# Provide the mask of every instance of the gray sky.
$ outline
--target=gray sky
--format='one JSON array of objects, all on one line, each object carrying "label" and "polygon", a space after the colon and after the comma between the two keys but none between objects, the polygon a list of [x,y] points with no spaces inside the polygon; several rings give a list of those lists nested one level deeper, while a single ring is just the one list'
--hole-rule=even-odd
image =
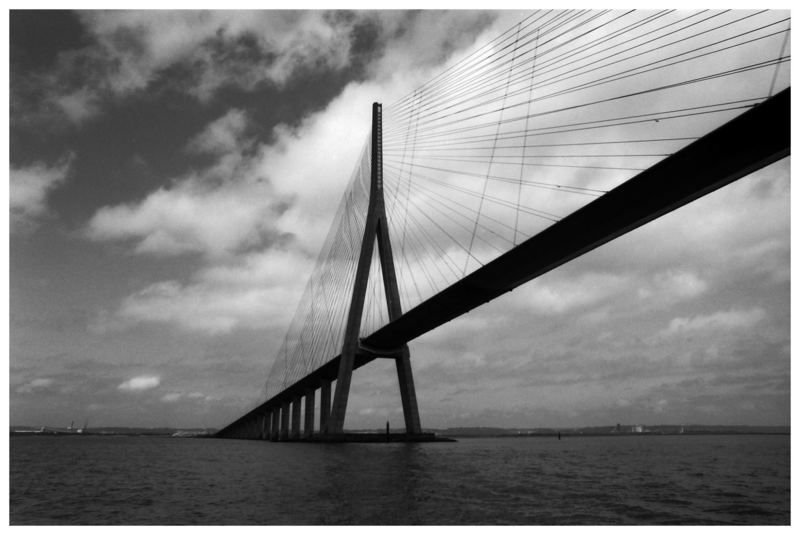
[{"label": "gray sky", "polygon": [[[196,426],[222,427],[256,401],[367,133],[371,101],[392,102],[442,70],[452,60],[520,20],[518,12],[311,12],[11,13],[10,423],[62,426],[89,419],[90,425]],[[643,227],[411,343],[422,426],[550,426],[679,423],[788,425],[789,421],[789,163],[788,158]],[[347,427],[401,426],[402,416],[393,365],[377,361],[354,374]]]}]

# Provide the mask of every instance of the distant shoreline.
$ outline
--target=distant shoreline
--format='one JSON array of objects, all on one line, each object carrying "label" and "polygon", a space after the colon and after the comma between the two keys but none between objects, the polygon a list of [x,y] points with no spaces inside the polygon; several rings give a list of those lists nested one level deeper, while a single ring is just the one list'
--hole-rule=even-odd
[{"label": "distant shoreline", "polygon": [[770,426],[695,425],[624,425],[618,424],[614,426],[600,426],[569,428],[555,428],[511,429],[478,427],[456,428],[449,428],[436,432],[444,436],[465,438],[474,437],[554,437],[599,436],[668,436],[691,435],[791,435],[791,430],[789,426]]},{"label": "distant shoreline", "polygon": [[554,433],[530,433],[510,434],[506,433],[496,434],[473,434],[439,433],[439,436],[457,438],[559,438],[569,438],[592,437],[629,437],[662,436],[702,436],[743,435],[783,435],[788,436],[792,433],[788,431],[748,431],[744,432],[728,431],[720,431],[718,432],[710,431],[708,432],[660,433],[647,432],[639,433],[574,433],[570,432]]},{"label": "distant shoreline", "polygon": [[[656,426],[631,425],[619,426],[571,428],[536,428],[528,429],[512,428],[472,427],[437,429],[425,429],[441,437],[462,438],[507,438],[548,437],[561,438],[614,436],[673,436],[688,435],[692,436],[707,435],[791,435],[790,426],[726,426],[694,425],[678,426],[670,425]],[[141,436],[187,438],[197,438],[212,437],[217,430],[208,428],[204,429],[100,427],[94,429],[72,430],[64,428],[56,428],[25,426],[11,426],[10,436]],[[349,431],[355,433],[374,433],[373,428]]]}]

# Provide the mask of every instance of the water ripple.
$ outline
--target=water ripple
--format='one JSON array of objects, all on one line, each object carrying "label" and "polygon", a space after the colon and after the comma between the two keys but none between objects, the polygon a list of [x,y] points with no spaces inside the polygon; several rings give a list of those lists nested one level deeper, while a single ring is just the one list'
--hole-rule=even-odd
[{"label": "water ripple", "polygon": [[97,524],[150,525],[303,525],[336,524],[520,525],[789,524],[789,436],[670,436],[612,437],[488,439],[465,439],[453,444],[290,444],[249,441],[116,437],[13,437],[10,442],[10,518],[12,524],[92,525]]}]

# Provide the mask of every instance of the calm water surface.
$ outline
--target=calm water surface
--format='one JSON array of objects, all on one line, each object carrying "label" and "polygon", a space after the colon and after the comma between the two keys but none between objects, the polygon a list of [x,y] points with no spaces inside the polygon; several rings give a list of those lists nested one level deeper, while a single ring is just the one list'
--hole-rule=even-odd
[{"label": "calm water surface", "polygon": [[790,436],[651,436],[548,438],[461,439],[456,443],[402,444],[299,444],[252,441],[130,437],[68,436],[15,436],[10,439],[10,520],[12,524],[592,524],[788,524],[790,520]]}]

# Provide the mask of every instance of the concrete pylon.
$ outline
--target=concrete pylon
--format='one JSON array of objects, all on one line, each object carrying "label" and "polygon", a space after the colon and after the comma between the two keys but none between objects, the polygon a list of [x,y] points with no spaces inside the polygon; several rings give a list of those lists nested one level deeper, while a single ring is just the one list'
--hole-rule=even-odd
[{"label": "concrete pylon", "polygon": [[293,399],[292,404],[291,428],[290,437],[296,439],[300,437],[301,413],[301,407],[302,397],[298,395]]},{"label": "concrete pylon", "polygon": [[[359,333],[373,252],[376,241],[382,270],[384,287],[390,322],[402,315],[399,292],[394,266],[384,201],[382,165],[382,108],[380,103],[373,103],[373,122],[372,127],[370,197],[350,307],[348,315],[332,407],[327,427],[328,433],[341,434],[344,430],[344,422],[356,352],[359,350]],[[402,346],[395,355],[407,433],[421,433],[421,428],[410,362],[410,355],[407,346]]]},{"label": "concrete pylon", "polygon": [[279,439],[283,441],[284,440],[288,440],[289,436],[289,425],[290,405],[289,401],[284,401],[281,406],[281,417]]},{"label": "concrete pylon", "polygon": [[271,422],[269,439],[272,441],[277,441],[279,437],[280,423],[280,407],[273,407],[271,410]]},{"label": "concrete pylon", "polygon": [[320,418],[319,429],[321,434],[324,434],[328,432],[328,422],[330,414],[331,392],[331,381],[327,380],[322,380],[320,391]]},{"label": "concrete pylon", "polygon": [[314,432],[314,421],[315,399],[315,389],[307,389],[305,396],[305,409],[304,432],[304,436],[308,438],[312,437]]}]

